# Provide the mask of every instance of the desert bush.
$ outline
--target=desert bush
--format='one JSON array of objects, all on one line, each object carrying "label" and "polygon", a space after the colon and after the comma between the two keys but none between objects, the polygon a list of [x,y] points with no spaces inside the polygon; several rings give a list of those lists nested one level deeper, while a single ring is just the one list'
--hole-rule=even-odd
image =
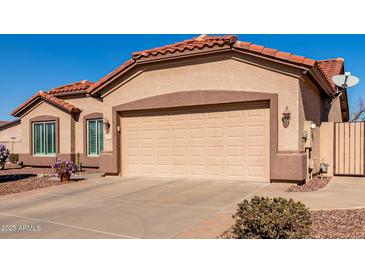
[{"label": "desert bush", "polygon": [[233,238],[242,239],[300,239],[308,237],[311,225],[310,212],[302,202],[296,202],[291,199],[287,200],[281,197],[272,199],[267,197],[260,197],[256,196],[249,201],[245,200],[238,204],[237,212],[233,216],[235,222],[232,229]]},{"label": "desert bush", "polygon": [[5,145],[1,144],[0,145],[0,169],[4,169],[5,165],[5,161],[6,163],[9,159],[9,155],[10,153],[9,151],[6,147]]},{"label": "desert bush", "polygon": [[9,161],[12,163],[17,163],[19,160],[19,155],[17,154],[11,153],[9,157]]}]

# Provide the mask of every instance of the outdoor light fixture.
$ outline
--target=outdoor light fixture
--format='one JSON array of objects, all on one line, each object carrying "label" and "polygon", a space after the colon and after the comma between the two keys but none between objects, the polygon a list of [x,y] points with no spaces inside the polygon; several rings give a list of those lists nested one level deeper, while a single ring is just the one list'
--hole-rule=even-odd
[{"label": "outdoor light fixture", "polygon": [[110,126],[110,124],[108,120],[103,123],[104,125],[105,130],[107,134],[109,134]]},{"label": "outdoor light fixture", "polygon": [[283,127],[286,128],[289,126],[289,122],[291,117],[289,116],[291,115],[290,110],[289,112],[287,105],[286,108],[284,112],[282,113],[283,117],[282,116]]}]

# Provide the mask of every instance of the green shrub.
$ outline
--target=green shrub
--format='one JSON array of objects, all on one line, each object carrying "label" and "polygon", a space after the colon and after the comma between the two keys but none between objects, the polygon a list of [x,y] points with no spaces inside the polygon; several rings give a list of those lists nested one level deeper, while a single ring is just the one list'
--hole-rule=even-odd
[{"label": "green shrub", "polygon": [[10,154],[9,159],[10,162],[13,163],[17,163],[19,160],[19,155],[17,154],[12,154],[14,153]]},{"label": "green shrub", "polygon": [[250,200],[252,201],[245,200],[238,204],[238,208],[236,214],[232,216],[235,220],[235,223],[232,228],[233,238],[242,239],[300,239],[308,237],[311,225],[310,212],[302,202],[296,202],[291,199],[287,200],[281,197],[272,199],[265,197],[260,197],[256,196]]}]

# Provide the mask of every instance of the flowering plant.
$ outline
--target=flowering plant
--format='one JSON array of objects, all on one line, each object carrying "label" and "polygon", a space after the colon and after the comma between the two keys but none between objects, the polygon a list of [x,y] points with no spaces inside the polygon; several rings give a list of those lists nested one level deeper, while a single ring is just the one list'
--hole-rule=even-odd
[{"label": "flowering plant", "polygon": [[76,173],[78,169],[78,166],[74,163],[72,161],[64,160],[58,160],[52,167],[52,168],[58,176],[59,177],[61,181],[69,181],[71,176],[71,175]]},{"label": "flowering plant", "polygon": [[10,153],[8,149],[7,149],[5,145],[1,144],[0,145],[0,169],[4,169],[5,163],[5,162],[9,160],[9,157]]}]

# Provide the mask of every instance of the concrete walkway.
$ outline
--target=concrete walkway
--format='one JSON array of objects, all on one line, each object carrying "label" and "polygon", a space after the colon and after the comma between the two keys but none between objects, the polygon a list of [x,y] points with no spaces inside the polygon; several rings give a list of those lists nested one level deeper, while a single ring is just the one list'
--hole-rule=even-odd
[{"label": "concrete walkway", "polygon": [[[291,186],[287,184],[270,184],[256,192],[247,196],[246,199],[249,199],[256,195],[261,196],[291,198],[296,201],[301,201],[312,210],[346,209],[361,208],[365,208],[365,178],[361,177],[334,177],[326,187],[314,192],[285,192]],[[178,235],[179,238],[214,238],[219,236],[233,224],[232,214],[234,214],[236,210],[236,205],[233,205],[221,211],[211,218],[207,219],[186,231]]]},{"label": "concrete walkway", "polygon": [[110,177],[102,178],[96,174],[92,174],[85,180],[69,184],[0,197],[0,225],[14,225],[17,229],[21,226],[26,226],[24,231],[0,231],[0,238],[155,238],[215,238],[222,234],[232,223],[232,215],[236,210],[237,203],[255,196],[284,197],[303,202],[312,209],[354,208],[365,207],[365,178],[334,177],[327,187],[316,192],[298,193],[289,193],[284,191],[291,185],[285,184],[266,184],[249,182],[205,181],[183,179],[131,178]]},{"label": "concrete walkway", "polygon": [[281,184],[278,185],[272,184],[260,191],[259,195],[272,197],[275,196],[279,196],[293,199],[305,203],[311,210],[330,209],[337,209],[360,208],[365,207],[365,178],[361,177],[334,177],[325,188],[319,190],[314,192],[285,192],[286,186]]}]

